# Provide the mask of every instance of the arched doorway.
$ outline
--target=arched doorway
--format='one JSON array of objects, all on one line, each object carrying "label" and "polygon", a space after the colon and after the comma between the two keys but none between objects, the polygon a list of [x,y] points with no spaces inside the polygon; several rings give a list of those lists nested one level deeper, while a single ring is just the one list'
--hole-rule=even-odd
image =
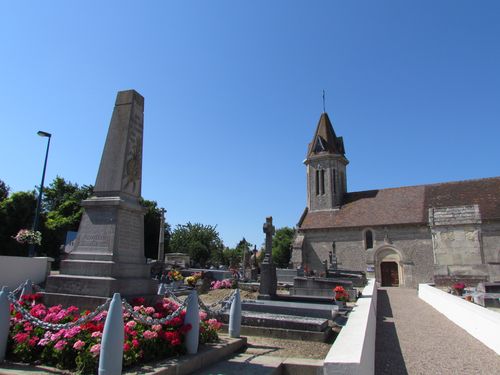
[{"label": "arched doorway", "polygon": [[384,261],[380,263],[381,279],[381,286],[395,287],[399,286],[399,269],[398,264],[394,261]]},{"label": "arched doorway", "polygon": [[397,287],[406,285],[405,275],[404,270],[402,265],[404,261],[401,251],[390,244],[384,244],[372,251],[368,250],[367,253],[367,264],[373,264],[374,268],[376,281],[380,283],[383,286],[393,286]]}]

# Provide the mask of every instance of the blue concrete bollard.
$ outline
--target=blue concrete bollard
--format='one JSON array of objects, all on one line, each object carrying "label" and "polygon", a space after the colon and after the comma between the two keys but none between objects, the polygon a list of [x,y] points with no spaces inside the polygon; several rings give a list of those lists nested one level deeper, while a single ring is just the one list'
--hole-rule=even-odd
[{"label": "blue concrete bollard", "polygon": [[6,353],[10,324],[10,310],[9,308],[10,304],[8,298],[8,288],[5,286],[3,286],[0,295],[0,362],[4,361]]},{"label": "blue concrete bollard", "polygon": [[190,324],[192,328],[186,335],[186,348],[188,354],[196,354],[198,350],[199,336],[199,328],[200,324],[199,309],[198,296],[196,290],[193,290],[188,297],[187,305],[186,310],[186,314],[184,320],[184,324]]},{"label": "blue concrete bollard", "polygon": [[164,283],[160,283],[158,288],[157,295],[164,296],[166,292],[167,288],[166,290],[166,285]]},{"label": "blue concrete bollard", "polygon": [[21,300],[21,297],[24,295],[29,295],[33,294],[33,285],[31,280],[29,279],[27,279],[24,284],[23,287],[22,291],[20,295],[19,300]]},{"label": "blue concrete bollard", "polygon": [[124,340],[124,327],[121,298],[119,293],[115,293],[111,302],[106,319],[102,336],[100,353],[98,375],[120,375],[122,372],[123,350]]},{"label": "blue concrete bollard", "polygon": [[235,296],[231,305],[229,317],[229,324],[228,333],[231,338],[240,338],[241,322],[241,297],[238,288],[235,293]]}]

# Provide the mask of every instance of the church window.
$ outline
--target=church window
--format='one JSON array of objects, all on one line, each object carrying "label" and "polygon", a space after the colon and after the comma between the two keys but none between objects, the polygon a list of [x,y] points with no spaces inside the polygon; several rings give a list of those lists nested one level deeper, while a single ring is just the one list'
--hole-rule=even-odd
[{"label": "church window", "polygon": [[374,240],[374,234],[372,230],[370,229],[368,229],[364,231],[364,240],[365,250],[367,250],[373,248]]},{"label": "church window", "polygon": [[320,171],[318,170],[316,170],[316,177],[315,181],[316,191],[316,195],[319,195],[320,193],[320,187],[319,189],[320,183]]},{"label": "church window", "polygon": [[321,195],[324,195],[325,193],[325,177],[324,179],[325,174],[325,170],[323,169],[322,168],[320,175],[320,191]]},{"label": "church window", "polygon": [[333,173],[332,181],[333,185],[333,190],[335,194],[336,192],[336,171],[334,168]]}]

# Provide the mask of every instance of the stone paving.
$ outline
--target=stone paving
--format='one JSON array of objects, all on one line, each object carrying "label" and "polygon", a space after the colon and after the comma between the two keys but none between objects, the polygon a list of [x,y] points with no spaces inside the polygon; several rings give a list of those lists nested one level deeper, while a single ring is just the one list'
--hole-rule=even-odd
[{"label": "stone paving", "polygon": [[442,315],[425,302],[419,299],[415,289],[397,288],[380,288],[378,292],[375,375],[388,374],[483,374],[487,375],[500,374],[500,356]]}]

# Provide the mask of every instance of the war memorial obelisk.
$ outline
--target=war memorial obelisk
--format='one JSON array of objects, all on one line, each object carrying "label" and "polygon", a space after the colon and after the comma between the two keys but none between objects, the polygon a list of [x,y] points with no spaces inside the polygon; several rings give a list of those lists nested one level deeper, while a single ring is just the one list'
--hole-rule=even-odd
[{"label": "war memorial obelisk", "polygon": [[144,217],[145,209],[140,205],[141,190],[144,98],[134,90],[118,92],[94,189],[94,196],[82,202],[84,211],[80,224],[73,252],[61,263],[60,274],[51,276],[47,280],[45,299],[45,304],[60,303],[64,305],[75,304],[81,307],[92,307],[102,303],[116,292],[127,298],[138,296],[146,297],[155,294],[157,284],[150,276],[150,268],[146,263],[144,252]]}]

